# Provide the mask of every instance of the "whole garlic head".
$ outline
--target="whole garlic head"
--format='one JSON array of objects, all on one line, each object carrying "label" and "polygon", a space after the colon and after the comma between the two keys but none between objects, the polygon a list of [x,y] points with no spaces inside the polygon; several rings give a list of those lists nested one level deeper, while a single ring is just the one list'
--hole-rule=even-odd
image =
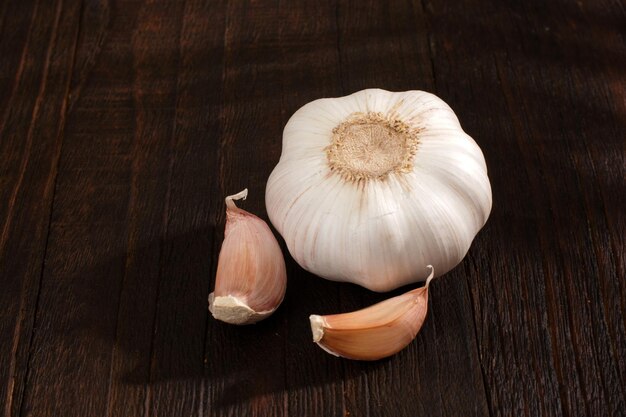
[{"label": "whole garlic head", "polygon": [[439,276],[448,272],[464,258],[475,236],[485,223],[491,210],[492,198],[485,160],[479,146],[462,129],[456,116],[449,106],[435,95],[421,91],[393,92],[377,89],[366,89],[345,97],[314,100],[299,109],[289,120],[284,130],[282,154],[267,183],[266,204],[270,220],[283,237],[292,256],[304,269],[327,279],[355,283],[374,291],[386,291],[427,278],[427,265],[433,265]]}]

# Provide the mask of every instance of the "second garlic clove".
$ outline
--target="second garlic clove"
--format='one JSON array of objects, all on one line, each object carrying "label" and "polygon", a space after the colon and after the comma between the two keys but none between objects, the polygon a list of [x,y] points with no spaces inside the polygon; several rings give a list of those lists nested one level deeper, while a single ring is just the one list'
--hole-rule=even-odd
[{"label": "second garlic clove", "polygon": [[348,313],[324,316],[314,315],[310,316],[311,327],[314,341],[326,351],[336,356],[359,360],[378,360],[392,355],[403,349],[414,339],[421,328],[427,315],[428,303],[428,287],[434,275],[433,267],[429,265],[431,271],[424,286],[384,301],[364,309]]},{"label": "second garlic clove", "polygon": [[237,194],[226,197],[227,215],[224,240],[219,255],[214,292],[209,295],[209,308],[214,318],[232,324],[242,325],[255,323],[272,314],[282,302],[286,289],[286,267],[280,246],[266,222],[254,215],[237,207],[233,201],[247,198],[248,191],[246,189]]}]

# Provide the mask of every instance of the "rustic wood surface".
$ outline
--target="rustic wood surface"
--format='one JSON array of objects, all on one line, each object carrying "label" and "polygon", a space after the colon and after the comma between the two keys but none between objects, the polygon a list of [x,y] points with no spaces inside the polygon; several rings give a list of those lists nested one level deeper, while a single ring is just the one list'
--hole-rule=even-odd
[{"label": "rustic wood surface", "polygon": [[[624,416],[626,412],[626,163],[626,7],[620,0],[484,1],[415,0],[409,1],[3,0],[0,6],[0,416],[38,416]],[[388,297],[351,285],[323,281],[305,272],[287,255],[289,282],[285,303],[273,317],[255,326],[233,327],[214,321],[206,310],[225,222],[223,196],[248,187],[251,193],[243,207],[265,218],[264,183],[280,155],[282,127],[297,108],[315,98],[347,94],[367,87],[435,92],[453,107],[466,130],[482,147],[488,164],[494,195],[493,213],[461,265],[432,284],[429,316],[420,334],[408,348],[390,359],[365,364],[331,357],[312,343],[307,315],[349,311]]]}]

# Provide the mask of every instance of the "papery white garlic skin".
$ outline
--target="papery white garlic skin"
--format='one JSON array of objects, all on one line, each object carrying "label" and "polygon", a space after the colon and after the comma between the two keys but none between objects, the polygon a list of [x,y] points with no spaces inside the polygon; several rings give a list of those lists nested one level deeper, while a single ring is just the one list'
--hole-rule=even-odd
[{"label": "papery white garlic skin", "polygon": [[232,200],[245,199],[247,195],[247,189],[226,198],[227,216],[224,240],[219,255],[214,292],[209,295],[209,309],[216,319],[232,324],[249,324],[257,322],[272,314],[278,307],[284,298],[286,287],[286,267],[280,247],[267,223],[250,213],[237,207]]},{"label": "papery white garlic skin", "polygon": [[306,104],[291,117],[284,130],[281,159],[269,178],[266,189],[266,206],[271,222],[283,237],[292,256],[304,269],[327,279],[356,283],[374,291],[385,291],[426,279],[426,266],[432,263],[438,276],[448,272],[464,258],[475,236],[485,223],[491,210],[492,198],[485,160],[479,146],[462,129],[456,116],[449,106],[435,95],[421,91],[393,92],[377,89],[366,89],[345,97],[321,99]]}]

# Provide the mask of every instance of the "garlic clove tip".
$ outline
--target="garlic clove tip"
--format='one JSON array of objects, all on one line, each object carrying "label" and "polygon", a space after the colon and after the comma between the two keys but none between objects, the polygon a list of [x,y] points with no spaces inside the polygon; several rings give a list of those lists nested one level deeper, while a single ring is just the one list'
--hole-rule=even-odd
[{"label": "garlic clove tip", "polygon": [[234,200],[245,200],[247,197],[248,193],[248,189],[246,187],[245,189],[236,194],[230,195],[225,198],[225,202],[228,209],[237,209],[237,207],[234,202]]},{"label": "garlic clove tip", "polygon": [[429,287],[430,283],[434,277],[434,267],[431,265],[426,265],[428,266],[426,267],[430,269],[430,273],[426,280],[424,287],[427,288]]}]

